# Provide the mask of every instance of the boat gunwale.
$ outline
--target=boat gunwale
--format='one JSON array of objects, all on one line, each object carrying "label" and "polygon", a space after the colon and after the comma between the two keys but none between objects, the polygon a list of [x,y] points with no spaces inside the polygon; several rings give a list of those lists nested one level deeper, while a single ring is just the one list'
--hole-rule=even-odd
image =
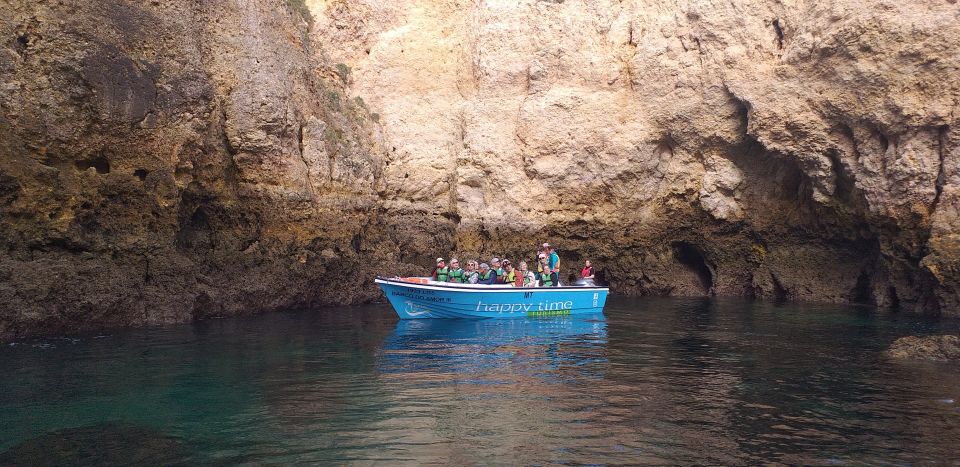
[{"label": "boat gunwale", "polygon": [[568,286],[546,287],[516,287],[505,285],[463,284],[457,285],[445,283],[433,284],[427,284],[408,282],[401,279],[388,278],[377,276],[374,282],[379,284],[384,283],[418,289],[437,289],[447,291],[478,292],[484,293],[505,292],[520,292],[539,291],[543,292],[558,291],[571,291],[592,292],[605,291],[609,293],[609,287],[589,286]]}]

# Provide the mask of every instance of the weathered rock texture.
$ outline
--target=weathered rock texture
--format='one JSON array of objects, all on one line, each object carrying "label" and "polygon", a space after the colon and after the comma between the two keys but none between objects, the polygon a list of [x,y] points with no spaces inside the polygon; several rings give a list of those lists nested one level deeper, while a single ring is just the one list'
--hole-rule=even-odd
[{"label": "weathered rock texture", "polygon": [[[352,280],[370,273],[365,253],[390,244],[380,236],[377,189],[382,182],[381,134],[362,103],[345,95],[338,75],[327,65],[308,35],[308,19],[284,1],[17,1],[1,0],[0,13],[0,232],[0,337],[77,331],[108,326],[179,322],[202,317],[373,299],[375,290],[355,286]],[[403,266],[386,263],[382,267],[403,270]]]},{"label": "weathered rock texture", "polygon": [[385,174],[387,210],[446,216],[456,233],[455,251],[529,253],[540,238],[555,241],[569,263],[587,257],[597,262],[616,291],[641,294],[728,295],[898,305],[909,310],[957,314],[960,133],[957,128],[960,87],[960,6],[950,1],[734,1],[435,1],[399,2],[318,0],[312,3],[317,41],[330,44],[329,57],[353,69],[349,89],[379,113],[391,148]]},{"label": "weathered rock texture", "polygon": [[960,336],[950,335],[942,335],[940,336],[909,336],[898,339],[893,343],[887,353],[891,357],[897,359],[904,359],[923,360],[943,362],[960,362]]},{"label": "weathered rock texture", "polygon": [[960,6],[947,0],[902,2],[804,1],[671,2],[586,0],[546,1],[206,0],[0,1],[0,314],[0,338],[135,324],[177,322],[202,317],[374,299],[371,273],[423,271],[438,254],[529,256],[538,241],[553,241],[569,269],[582,258],[594,259],[615,291],[634,294],[733,295],[894,305],[914,311],[960,315],[960,134],[957,123],[960,94]]}]

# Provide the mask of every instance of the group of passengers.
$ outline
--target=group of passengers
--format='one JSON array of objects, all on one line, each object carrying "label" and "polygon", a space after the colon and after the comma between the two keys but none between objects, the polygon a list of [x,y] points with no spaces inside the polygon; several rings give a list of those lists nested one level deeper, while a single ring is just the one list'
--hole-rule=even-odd
[{"label": "group of passengers", "polygon": [[437,259],[437,265],[432,274],[432,279],[441,282],[448,282],[493,285],[497,284],[510,285],[517,287],[547,287],[559,285],[560,259],[554,248],[548,243],[544,243],[538,255],[537,267],[535,271],[529,268],[526,261],[520,261],[515,267],[510,260],[493,257],[488,264],[470,260],[465,263],[465,268],[461,268],[459,261],[455,257],[451,259],[448,267],[443,257]]}]

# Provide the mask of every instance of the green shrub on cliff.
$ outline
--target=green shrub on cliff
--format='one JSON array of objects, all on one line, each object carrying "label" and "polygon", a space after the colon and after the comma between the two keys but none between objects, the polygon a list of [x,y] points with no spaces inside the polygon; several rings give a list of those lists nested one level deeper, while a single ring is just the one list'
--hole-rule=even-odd
[{"label": "green shrub on cliff", "polygon": [[345,84],[347,84],[351,73],[352,72],[351,68],[347,65],[343,63],[337,63],[335,67],[336,67],[336,71],[341,80]]},{"label": "green shrub on cliff", "polygon": [[330,104],[332,109],[339,112],[341,109],[340,94],[336,91],[331,90],[327,93]]},{"label": "green shrub on cliff", "polygon": [[308,6],[306,5],[305,0],[286,0],[286,4],[292,11],[301,15],[308,24],[313,25],[313,18]]}]

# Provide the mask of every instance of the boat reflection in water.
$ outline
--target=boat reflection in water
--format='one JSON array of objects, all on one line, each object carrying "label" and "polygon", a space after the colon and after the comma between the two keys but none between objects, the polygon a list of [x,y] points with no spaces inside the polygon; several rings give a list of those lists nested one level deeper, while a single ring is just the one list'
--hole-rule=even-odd
[{"label": "boat reflection in water", "polygon": [[405,434],[401,439],[388,438],[379,430],[363,442],[402,443],[408,450],[415,450],[417,463],[472,464],[478,459],[512,459],[512,463],[529,464],[539,459],[565,460],[567,455],[556,450],[557,440],[578,438],[598,431],[596,427],[584,426],[578,407],[602,403],[595,397],[575,394],[577,388],[589,388],[602,383],[609,366],[606,355],[607,335],[606,321],[602,314],[591,314],[539,318],[465,320],[454,319],[400,320],[378,353],[375,365],[378,385],[389,396],[384,403],[382,429],[396,428]]},{"label": "boat reflection in water", "polygon": [[[507,377],[515,372],[529,376],[562,377],[564,372],[576,368],[594,373],[594,377],[601,377],[605,359],[603,350],[607,339],[606,320],[602,314],[513,320],[401,320],[386,341],[379,359],[380,371],[387,373],[415,374],[417,378],[438,377],[443,380],[452,375],[471,375],[503,371],[506,364],[511,366]],[[585,377],[583,371],[577,370],[577,377]]]}]

